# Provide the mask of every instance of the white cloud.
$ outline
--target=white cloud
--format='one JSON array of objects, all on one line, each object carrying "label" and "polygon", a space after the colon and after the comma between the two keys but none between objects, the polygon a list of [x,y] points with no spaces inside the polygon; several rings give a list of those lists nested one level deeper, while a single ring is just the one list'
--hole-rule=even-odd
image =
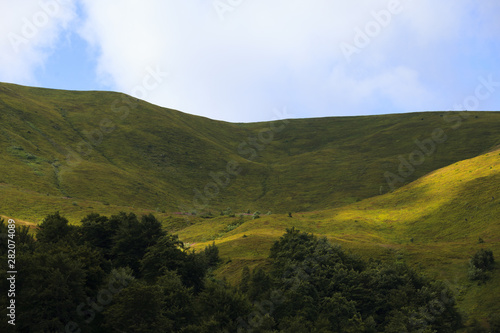
[{"label": "white cloud", "polygon": [[[481,37],[487,51],[491,40],[498,42],[498,4],[493,0],[478,2],[470,0],[443,0],[438,2],[429,0],[362,0],[356,1],[324,0],[252,0],[230,1],[226,0],[204,1],[153,0],[142,2],[134,0],[113,1],[105,0],[78,0],[85,14],[80,34],[98,50],[97,69],[99,80],[111,89],[131,93],[147,79],[151,68],[170,73],[157,88],[147,91],[146,99],[153,103],[187,112],[230,121],[252,121],[272,119],[272,109],[286,107],[290,112],[302,116],[316,116],[383,113],[437,109],[458,98],[457,92],[469,89],[463,83],[485,73],[475,73],[479,67],[457,50]],[[20,57],[11,50],[0,54],[0,79],[13,78],[25,82],[30,80],[35,67],[43,63],[62,29],[72,18],[74,7],[71,1],[26,45]],[[2,51],[10,45],[5,37],[11,31],[22,31],[22,17],[32,17],[40,8],[38,1],[31,0],[10,6],[13,14],[0,21]],[[224,12],[222,21],[213,4],[217,2],[236,4],[231,10]],[[376,14],[384,15],[392,8],[398,8],[397,13],[391,14],[387,23],[377,23]],[[356,51],[347,59],[340,45],[355,45]],[[364,45],[359,46],[360,32],[365,35]],[[461,65],[470,69],[463,72]]]},{"label": "white cloud", "polygon": [[0,80],[25,84],[37,84],[32,72],[39,66],[42,66],[54,47],[60,33],[74,17],[74,0],[32,0],[14,1],[0,0],[0,8],[3,8],[0,20]]},{"label": "white cloud", "polygon": [[[318,0],[243,1],[231,11],[224,12],[224,20],[220,20],[217,12],[210,2],[152,1],[147,2],[121,1],[119,12],[110,1],[94,0],[82,0],[89,16],[84,35],[102,50],[99,67],[102,76],[111,78],[116,89],[126,92],[143,80],[145,68],[158,66],[172,75],[155,91],[150,92],[149,101],[212,118],[239,121],[270,119],[272,108],[285,106],[311,109],[295,111],[315,115],[335,114],[336,107],[343,107],[343,113],[362,113],[373,112],[377,99],[389,100],[386,104],[408,112],[422,105],[422,100],[433,101],[432,95],[421,82],[420,68],[399,58],[394,62],[394,54],[400,53],[397,43],[414,38],[421,47],[451,37],[460,21],[462,7],[452,6],[445,11],[447,5],[426,0],[416,2],[401,0],[398,5],[401,12],[391,15],[389,24],[370,40],[369,44],[353,56],[354,61],[349,65],[339,46],[341,42],[353,44],[357,27],[362,30],[374,20],[373,12],[388,11],[388,1],[361,1],[353,2]],[[329,74],[333,69],[342,74],[335,83]],[[362,103],[364,97],[375,103]]]}]

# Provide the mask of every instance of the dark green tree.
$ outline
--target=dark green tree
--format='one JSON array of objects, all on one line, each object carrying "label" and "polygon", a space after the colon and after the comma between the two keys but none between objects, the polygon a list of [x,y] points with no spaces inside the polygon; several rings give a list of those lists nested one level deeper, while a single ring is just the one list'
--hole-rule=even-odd
[{"label": "dark green tree", "polygon": [[241,277],[241,281],[239,285],[239,291],[246,294],[248,292],[249,288],[250,281],[251,277],[251,273],[249,267],[247,266],[245,266],[242,271]]},{"label": "dark green tree", "polygon": [[166,234],[161,227],[161,223],[152,215],[143,216],[139,222],[136,215],[132,213],[129,214],[121,213],[110,218],[111,223],[119,225],[118,230],[113,238],[113,246],[111,250],[111,256],[115,265],[122,267],[128,266],[134,271],[136,275],[140,273],[140,261],[146,252],[147,248],[154,245],[160,237]]},{"label": "dark green tree", "polygon": [[273,286],[273,282],[271,276],[262,269],[255,269],[250,276],[249,281],[247,294],[250,300],[254,301],[259,300],[269,299],[271,290]]},{"label": "dark green tree", "polygon": [[168,234],[163,236],[152,246],[148,247],[144,256],[141,262],[141,272],[143,277],[150,281],[154,281],[158,277],[164,274],[168,271],[182,271],[183,266],[185,266],[188,253],[184,249],[183,243],[179,241],[177,235],[170,235]]},{"label": "dark green tree", "polygon": [[206,246],[203,253],[206,258],[208,268],[214,268],[221,262],[221,258],[219,256],[219,250],[217,246],[216,246],[214,242],[213,244]]},{"label": "dark green tree", "polygon": [[176,272],[168,271],[158,279],[156,284],[162,289],[164,305],[163,310],[164,316],[168,321],[170,325],[169,332],[176,332],[180,331],[185,327],[191,324],[197,323],[197,317],[194,311],[194,296],[191,288],[187,288],[182,282],[180,277]]},{"label": "dark green tree", "polygon": [[15,225],[14,230],[16,231],[13,233],[9,233],[9,229],[8,224],[5,220],[0,218],[0,254],[7,254],[9,239],[15,241],[17,251],[29,252],[33,252],[35,247],[35,239],[28,226],[22,225]]},{"label": "dark green tree", "polygon": [[75,230],[75,227],[69,225],[68,220],[60,215],[58,211],[55,213],[47,216],[42,222],[39,226],[39,229],[36,236],[38,241],[42,243],[54,243],[58,242],[62,240],[71,240],[72,234]]},{"label": "dark green tree", "polygon": [[301,318],[301,323],[307,323],[307,327],[318,329],[328,321],[329,327],[333,332],[384,331],[406,330],[411,331],[425,331],[454,332],[461,326],[461,319],[455,307],[455,300],[445,285],[427,279],[402,262],[383,264],[374,262],[367,264],[357,257],[344,251],[338,246],[330,244],[327,240],[291,228],[271,248],[270,258],[273,262],[271,273],[275,280],[272,288],[279,291],[282,296],[273,313],[274,320],[281,329],[301,329],[294,318]]},{"label": "dark green tree", "polygon": [[77,322],[78,318],[76,311],[77,305],[86,298],[85,290],[86,272],[82,263],[77,260],[68,253],[69,249],[65,244],[51,245],[51,249],[46,248],[42,251],[38,251],[33,254],[21,254],[17,256],[19,271],[16,289],[18,293],[15,301],[19,306],[17,312],[18,316],[16,321],[18,329],[22,332],[43,332],[64,331],[66,324],[71,321]]},{"label": "dark green tree", "polygon": [[94,213],[86,216],[81,222],[81,241],[89,243],[92,246],[100,249],[108,259],[113,245],[113,239],[119,227],[119,224],[117,219],[110,220],[105,216]]},{"label": "dark green tree", "polygon": [[206,333],[219,332],[237,332],[238,324],[238,318],[241,318],[250,313],[251,305],[247,298],[223,281],[207,281],[204,290],[196,297],[195,304],[196,312],[200,321],[198,332]]},{"label": "dark green tree", "polygon": [[154,333],[159,332],[168,332],[172,327],[172,321],[165,317],[164,310],[165,305],[163,292],[161,287],[157,285],[148,285],[143,282],[137,280],[130,283],[131,284],[114,296],[112,303],[104,310],[105,324],[106,328],[110,331],[116,331],[145,333],[150,332]]}]

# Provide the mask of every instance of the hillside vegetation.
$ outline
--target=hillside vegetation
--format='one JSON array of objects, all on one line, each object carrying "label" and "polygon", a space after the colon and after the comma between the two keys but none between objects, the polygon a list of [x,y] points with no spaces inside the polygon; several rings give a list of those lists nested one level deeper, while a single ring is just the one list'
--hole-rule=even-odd
[{"label": "hillside vegetation", "polygon": [[[431,276],[444,280],[453,287],[459,300],[459,308],[471,317],[483,320],[493,313],[500,313],[500,270],[495,270],[491,281],[481,285],[468,281],[467,274],[468,261],[478,249],[490,249],[495,253],[500,253],[500,197],[497,192],[500,187],[500,149],[470,159],[458,162],[433,172],[393,192],[334,209],[294,214],[291,218],[286,215],[261,215],[258,220],[247,217],[218,217],[209,225],[201,220],[178,232],[180,239],[190,243],[196,248],[201,248],[213,242],[219,247],[221,256],[231,261],[219,269],[218,274],[236,282],[241,276],[241,270],[244,266],[255,267],[268,267],[267,256],[273,243],[286,228],[294,227],[304,231],[326,236],[333,242],[338,243],[362,256],[385,260],[403,259],[425,271]],[[237,220],[243,220],[237,228],[227,231]]]},{"label": "hillside vegetation", "polygon": [[24,223],[39,223],[48,215],[58,211],[75,225],[91,212],[110,216],[131,211],[139,216],[153,213],[167,231],[177,235],[184,245],[199,252],[213,244],[217,245],[222,262],[215,271],[215,277],[224,278],[233,286],[241,284],[243,268],[271,270],[270,250],[275,241],[290,227],[324,237],[360,257],[387,262],[402,261],[433,278],[443,280],[454,295],[465,323],[486,322],[491,315],[500,314],[500,270],[496,267],[485,282],[470,281],[468,277],[469,259],[480,249],[491,250],[498,258],[500,253],[500,159],[499,112],[430,112],[354,117],[338,117],[315,119],[287,119],[266,123],[237,124],[215,121],[152,105],[122,94],[107,92],[77,92],[32,88],[0,83],[0,216],[13,217]]},{"label": "hillside vegetation", "polygon": [[[108,92],[77,92],[25,87],[11,84],[0,83],[0,148],[3,152],[0,165],[1,214],[38,222],[51,211],[60,210],[74,223],[90,212],[112,213],[125,209],[135,211],[217,213],[229,207],[235,211],[308,211],[337,207],[388,192],[439,168],[486,152],[500,143],[495,131],[500,115],[495,112],[431,112],[377,116],[279,120],[269,123],[235,124],[211,120],[152,105],[123,94]],[[412,167],[409,161],[417,162],[418,166]],[[411,153],[421,150],[422,156]]]}]

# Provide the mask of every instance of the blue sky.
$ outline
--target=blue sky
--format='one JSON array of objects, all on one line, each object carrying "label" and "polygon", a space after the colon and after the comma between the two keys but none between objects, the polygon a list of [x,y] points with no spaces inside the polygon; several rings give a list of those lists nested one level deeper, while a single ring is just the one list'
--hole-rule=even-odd
[{"label": "blue sky", "polygon": [[360,0],[356,1],[324,0],[185,0],[116,1],[102,0],[26,0],[15,2],[0,0],[0,81],[52,88],[78,90],[114,90],[134,95],[152,103],[215,119],[240,122],[262,121],[285,117],[314,117],[359,115],[458,109],[481,110],[500,110],[500,2],[495,0],[418,0]]}]

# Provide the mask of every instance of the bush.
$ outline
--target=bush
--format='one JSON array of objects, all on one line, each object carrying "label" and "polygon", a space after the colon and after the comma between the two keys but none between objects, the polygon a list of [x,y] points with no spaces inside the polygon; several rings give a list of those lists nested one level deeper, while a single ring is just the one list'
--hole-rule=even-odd
[{"label": "bush", "polygon": [[468,278],[472,281],[478,281],[483,282],[488,279],[488,271],[492,271],[494,264],[494,258],[493,254],[491,250],[487,250],[481,249],[475,253],[473,257],[470,259],[469,263]]},{"label": "bush", "polygon": [[482,250],[477,251],[475,255],[471,258],[471,264],[472,264],[476,267],[485,270],[493,270],[494,258],[492,251],[490,250],[480,249]]},{"label": "bush", "polygon": [[487,280],[487,272],[473,265],[471,261],[469,264],[468,275],[469,280],[474,281],[478,281],[483,282]]}]

